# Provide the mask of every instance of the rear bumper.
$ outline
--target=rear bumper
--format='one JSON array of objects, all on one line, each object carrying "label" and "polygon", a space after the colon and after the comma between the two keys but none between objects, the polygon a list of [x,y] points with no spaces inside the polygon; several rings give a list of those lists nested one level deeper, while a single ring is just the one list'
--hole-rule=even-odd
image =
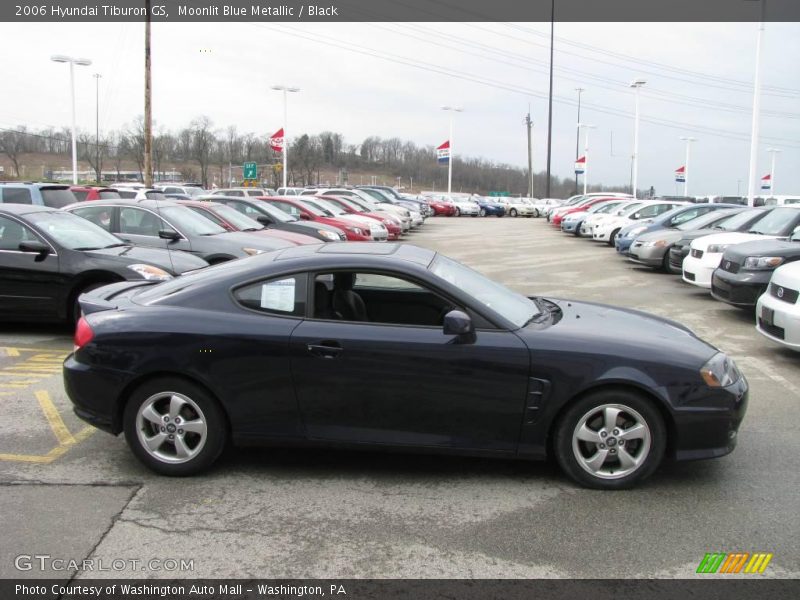
[{"label": "rear bumper", "polygon": [[104,431],[118,435],[122,430],[120,403],[122,392],[129,380],[129,375],[123,372],[104,369],[78,362],[73,353],[68,356],[63,364],[63,379],[66,392],[74,406],[74,411],[79,418]]}]

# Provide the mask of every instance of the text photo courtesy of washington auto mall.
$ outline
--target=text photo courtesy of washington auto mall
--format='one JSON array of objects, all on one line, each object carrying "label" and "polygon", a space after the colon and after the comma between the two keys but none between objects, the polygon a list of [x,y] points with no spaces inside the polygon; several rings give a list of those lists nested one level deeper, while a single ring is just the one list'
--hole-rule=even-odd
[{"label": "text photo courtesy of washington auto mall", "polygon": [[349,598],[357,600],[792,599],[800,597],[800,42],[800,3],[796,0],[401,0],[16,0],[0,3],[0,480],[0,600]]}]

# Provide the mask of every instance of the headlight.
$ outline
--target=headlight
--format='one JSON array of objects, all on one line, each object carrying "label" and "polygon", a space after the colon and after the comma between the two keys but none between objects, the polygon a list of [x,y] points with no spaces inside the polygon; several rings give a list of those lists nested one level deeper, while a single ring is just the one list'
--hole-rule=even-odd
[{"label": "headlight", "polygon": [[346,231],[347,230],[357,235],[365,235],[363,230],[361,228],[355,227],[346,227]]},{"label": "headlight", "polygon": [[709,387],[726,387],[735,383],[740,379],[741,375],[734,361],[729,357],[723,353],[717,353],[700,369],[700,375]]},{"label": "headlight", "polygon": [[785,258],[776,256],[774,257],[747,257],[744,263],[744,269],[755,270],[768,270],[773,269],[780,265],[784,262]]},{"label": "headlight", "polygon": [[326,230],[317,230],[317,233],[323,237],[331,241],[339,241],[339,237],[336,233]]},{"label": "headlight", "polygon": [[243,247],[242,250],[244,252],[248,255],[251,256],[260,254],[265,252],[265,250],[247,247]]},{"label": "headlight", "polygon": [[151,265],[145,264],[135,264],[131,265],[128,265],[128,268],[134,271],[146,280],[157,281],[162,281],[172,279],[172,276],[167,271]]},{"label": "headlight", "polygon": [[663,240],[657,240],[646,242],[645,241],[642,245],[645,247],[664,247],[668,245],[668,241],[661,239]]},{"label": "headlight", "polygon": [[625,237],[632,237],[642,232],[646,229],[646,226],[640,226],[631,230],[627,233]]},{"label": "headlight", "polygon": [[706,253],[723,253],[724,251],[730,244],[713,244],[707,247]]}]

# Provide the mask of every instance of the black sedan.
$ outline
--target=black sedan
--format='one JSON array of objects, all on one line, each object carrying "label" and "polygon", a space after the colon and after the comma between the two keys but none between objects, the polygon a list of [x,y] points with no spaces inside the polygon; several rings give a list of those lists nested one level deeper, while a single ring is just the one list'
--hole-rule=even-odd
[{"label": "black sedan", "polygon": [[666,455],[681,460],[718,457],[733,451],[746,406],[748,385],[731,359],[680,324],[644,313],[591,303],[521,296],[441,254],[407,244],[368,243],[303,246],[237,261],[156,285],[120,283],[81,297],[84,314],[76,329],[76,350],[63,364],[66,389],[79,417],[115,435],[123,431],[133,452],[147,467],[167,475],[190,475],[212,465],[230,437],[237,444],[296,444],[423,451],[538,460],[553,454],[565,472],[583,485],[611,489],[629,486],[652,474]]},{"label": "black sedan", "polygon": [[328,224],[317,222],[305,222],[281,210],[275,205],[253,197],[246,198],[212,195],[195,198],[226,204],[269,228],[289,231],[308,235],[324,242],[345,241],[347,236],[343,230]]},{"label": "black sedan", "polygon": [[17,204],[0,204],[0,319],[9,320],[76,321],[79,314],[77,298],[82,293],[110,283],[128,280],[161,281],[187,271],[203,268],[208,264],[204,260],[184,253],[155,249],[133,247],[101,228],[75,215],[48,207]]},{"label": "black sedan", "polygon": [[134,200],[118,199],[78,203],[67,206],[63,209],[99,225],[133,245],[184,251],[196,255],[213,264],[292,246],[290,242],[244,232],[229,232],[216,223],[175,201],[163,200]]},{"label": "black sedan", "polygon": [[720,265],[713,273],[711,284],[711,294],[717,299],[735,306],[750,309],[755,307],[759,298],[767,289],[774,270],[781,265],[800,260],[800,227],[798,227],[789,241],[773,240],[758,240],[732,245],[725,249]]}]

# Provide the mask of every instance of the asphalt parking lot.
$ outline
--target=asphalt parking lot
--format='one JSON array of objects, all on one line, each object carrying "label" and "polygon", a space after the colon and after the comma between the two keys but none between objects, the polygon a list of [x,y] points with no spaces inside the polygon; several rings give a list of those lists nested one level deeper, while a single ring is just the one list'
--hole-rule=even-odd
[{"label": "asphalt parking lot", "polygon": [[[193,560],[191,572],[141,567],[78,574],[82,577],[170,577],[351,578],[691,577],[706,552],[770,552],[775,555],[763,576],[800,577],[800,475],[795,458],[800,455],[796,408],[800,400],[800,355],[770,344],[754,331],[752,315],[713,300],[706,292],[681,283],[678,277],[650,271],[618,258],[612,248],[558,233],[542,219],[436,218],[411,235],[411,242],[439,250],[524,293],[586,299],[642,309],[681,321],[734,357],[751,384],[750,404],[734,454],[718,460],[664,465],[644,486],[625,492],[594,492],[576,487],[549,464],[462,458],[300,450],[244,450],[229,452],[211,473],[190,479],[170,479],[151,474],[135,460],[122,439],[92,430],[73,415],[61,384],[59,364],[71,349],[71,333],[62,327],[0,325],[0,517],[4,540],[0,554],[0,577],[42,577],[38,567],[18,572],[14,563],[18,555],[50,555],[55,558],[103,561]],[[45,575],[72,578],[75,570],[65,569]]]}]

